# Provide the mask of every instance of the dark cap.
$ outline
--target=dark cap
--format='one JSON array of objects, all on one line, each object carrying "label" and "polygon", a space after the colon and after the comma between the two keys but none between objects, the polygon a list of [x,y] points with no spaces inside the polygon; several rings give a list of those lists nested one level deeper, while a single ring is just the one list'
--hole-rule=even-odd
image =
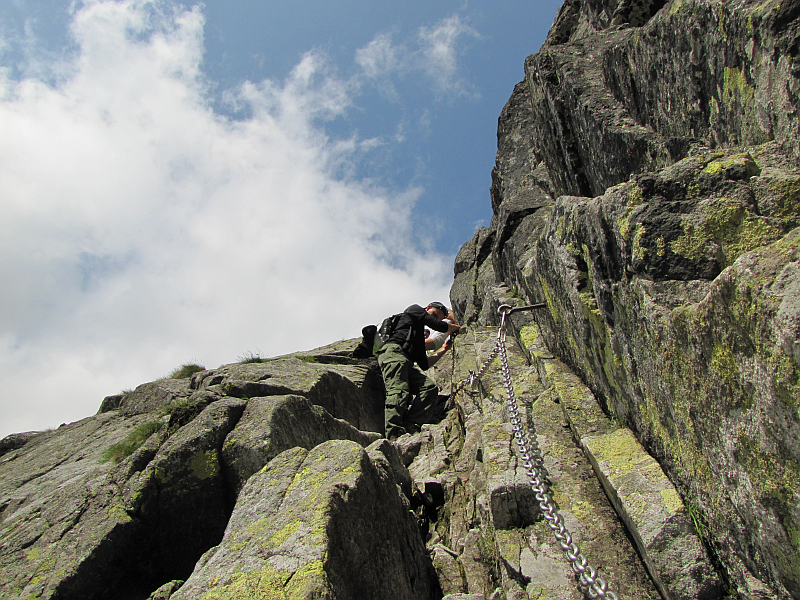
[{"label": "dark cap", "polygon": [[442,311],[446,318],[448,311],[447,307],[443,304],[439,302],[433,302],[428,306],[430,306],[437,309]]}]

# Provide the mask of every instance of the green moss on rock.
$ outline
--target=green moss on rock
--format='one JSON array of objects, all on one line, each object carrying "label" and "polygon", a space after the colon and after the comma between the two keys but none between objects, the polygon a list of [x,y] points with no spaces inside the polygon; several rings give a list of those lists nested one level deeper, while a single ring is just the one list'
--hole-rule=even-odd
[{"label": "green moss on rock", "polygon": [[744,176],[756,176],[761,172],[753,157],[748,153],[740,153],[735,155],[716,157],[707,163],[703,170],[706,174],[716,175],[735,167],[744,169]]},{"label": "green moss on rock", "polygon": [[530,325],[522,328],[519,335],[523,346],[527,348],[532,348],[537,346],[540,335],[538,327],[534,325]]},{"label": "green moss on rock", "polygon": [[617,221],[620,233],[623,239],[627,241],[630,239],[630,219],[632,214],[636,207],[643,203],[644,191],[639,184],[633,181],[626,186],[625,193],[627,202],[624,214]]},{"label": "green moss on rock", "polygon": [[776,210],[772,216],[785,219],[794,219],[800,216],[800,177],[794,177],[774,182],[769,185],[769,189],[774,195]]},{"label": "green moss on rock", "polygon": [[135,452],[152,435],[157,432],[163,427],[164,423],[159,420],[154,420],[139,425],[130,432],[123,441],[114,444],[107,449],[102,455],[101,462],[113,461],[115,464],[120,462]]},{"label": "green moss on rock", "polygon": [[633,256],[643,261],[648,249],[641,244],[642,239],[646,231],[645,227],[640,223],[637,224],[634,230],[632,252]]}]

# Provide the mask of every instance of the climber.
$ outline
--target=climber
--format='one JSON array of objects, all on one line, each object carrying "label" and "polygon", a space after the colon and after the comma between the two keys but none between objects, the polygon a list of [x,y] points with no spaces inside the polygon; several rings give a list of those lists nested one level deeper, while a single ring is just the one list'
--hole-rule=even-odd
[{"label": "climber", "polygon": [[451,346],[450,339],[441,349],[428,356],[427,351],[435,348],[433,340],[426,340],[423,330],[426,326],[435,331],[452,334],[461,329],[457,324],[443,322],[448,315],[448,310],[442,303],[434,302],[423,308],[418,305],[409,306],[401,315],[389,339],[376,353],[386,387],[385,412],[385,432],[388,439],[396,439],[416,426],[413,421],[408,420],[409,412],[414,398],[418,397],[414,412],[424,411],[426,407],[432,407],[438,398],[439,389],[432,380],[414,368],[415,362],[423,371],[434,365]]},{"label": "climber", "polygon": [[[427,328],[425,329],[426,345],[426,351],[438,350],[442,347],[449,337],[447,332],[432,331]],[[447,324],[455,323],[455,317],[453,312],[451,309],[443,320]],[[431,349],[429,342],[432,342],[433,346]]]}]

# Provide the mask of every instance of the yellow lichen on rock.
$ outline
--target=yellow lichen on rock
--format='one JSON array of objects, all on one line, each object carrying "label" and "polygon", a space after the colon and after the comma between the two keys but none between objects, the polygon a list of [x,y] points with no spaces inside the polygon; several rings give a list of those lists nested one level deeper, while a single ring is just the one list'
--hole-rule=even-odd
[{"label": "yellow lichen on rock", "polygon": [[685,510],[684,503],[674,488],[660,489],[660,491],[664,504],[668,511],[673,515]]},{"label": "yellow lichen on rock", "polygon": [[643,449],[631,432],[626,428],[621,428],[608,434],[587,440],[587,445],[599,461],[607,462],[610,472],[620,474],[634,470],[639,470],[650,465],[655,462]]},{"label": "yellow lichen on rock", "polygon": [[749,175],[753,176],[758,174],[760,170],[757,164],[753,158],[749,153],[741,153],[728,156],[724,156],[712,155],[712,160],[707,163],[703,170],[707,174],[715,175],[725,171],[733,167],[743,167]]},{"label": "yellow lichen on rock", "polygon": [[752,214],[746,206],[738,201],[721,198],[708,205],[699,223],[686,219],[683,224],[685,234],[670,242],[670,247],[673,252],[691,260],[698,260],[709,257],[709,244],[718,244],[722,251],[722,267],[732,264],[741,254],[776,241],[782,236],[782,232],[763,217]]},{"label": "yellow lichen on rock", "polygon": [[200,451],[195,454],[190,461],[189,466],[190,470],[198,479],[205,480],[216,476],[219,472],[219,464],[217,451],[213,449],[212,450]]}]

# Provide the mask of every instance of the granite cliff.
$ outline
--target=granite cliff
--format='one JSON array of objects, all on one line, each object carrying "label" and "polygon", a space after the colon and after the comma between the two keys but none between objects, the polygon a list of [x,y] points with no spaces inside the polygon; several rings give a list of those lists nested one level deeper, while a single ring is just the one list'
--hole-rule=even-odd
[{"label": "granite cliff", "polygon": [[652,2],[648,3],[566,2],[541,51],[526,60],[526,79],[517,86],[500,119],[498,156],[492,184],[493,223],[461,250],[453,296],[467,320],[489,323],[499,282],[523,302],[545,302],[548,308],[535,316],[545,345],[586,383],[609,416],[631,430],[676,486],[729,588],[745,596],[800,597],[800,437],[797,339],[800,332],[798,128],[799,124],[798,2]]},{"label": "granite cliff", "polygon": [[[507,361],[522,420],[538,445],[537,468],[543,474],[559,514],[586,558],[620,599],[800,598],[800,73],[800,1],[566,0],[541,50],[525,60],[525,73],[499,118],[497,158],[491,185],[492,223],[463,246],[456,259],[451,301],[466,329],[434,374],[447,398],[446,409],[415,434],[391,443],[381,437],[383,386],[375,360],[351,357],[358,339],[292,355],[182,373],[105,399],[96,415],[51,431],[9,435],[0,444],[0,597],[12,599],[372,598],[478,600],[584,597],[543,513],[514,440],[496,349],[500,307],[544,303],[544,309],[515,311],[505,322]],[[468,386],[464,380],[485,365],[480,380]]]}]

